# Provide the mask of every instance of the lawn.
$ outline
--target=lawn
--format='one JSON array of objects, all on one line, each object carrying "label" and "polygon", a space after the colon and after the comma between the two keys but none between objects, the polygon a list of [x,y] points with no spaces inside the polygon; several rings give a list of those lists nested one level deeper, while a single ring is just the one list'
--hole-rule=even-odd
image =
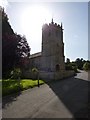
[{"label": "lawn", "polygon": [[[2,80],[2,96],[10,95],[10,94],[25,90],[31,88],[36,87],[34,86],[38,86],[38,80],[24,79],[20,80],[20,85],[18,81],[19,80],[6,79],[8,80]],[[43,80],[39,80],[39,85],[44,84],[44,81]],[[0,82],[1,82],[1,81],[0,80]]]}]

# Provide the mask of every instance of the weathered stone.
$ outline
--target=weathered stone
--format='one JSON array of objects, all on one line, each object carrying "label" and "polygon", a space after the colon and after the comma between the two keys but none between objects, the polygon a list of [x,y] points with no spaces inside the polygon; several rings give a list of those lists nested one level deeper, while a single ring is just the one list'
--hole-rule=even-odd
[{"label": "weathered stone", "polygon": [[[50,22],[48,26],[48,24],[44,24],[42,28],[42,51],[38,53],[36,53],[30,56],[30,67],[31,69],[35,67],[39,70],[39,77],[42,79],[61,79],[72,75],[75,73],[72,71],[66,71],[65,68],[65,64],[64,49],[63,36],[63,32],[62,25],[60,26],[53,22],[51,22],[51,24]],[[30,72],[29,77],[32,77],[34,75],[31,73]]]}]

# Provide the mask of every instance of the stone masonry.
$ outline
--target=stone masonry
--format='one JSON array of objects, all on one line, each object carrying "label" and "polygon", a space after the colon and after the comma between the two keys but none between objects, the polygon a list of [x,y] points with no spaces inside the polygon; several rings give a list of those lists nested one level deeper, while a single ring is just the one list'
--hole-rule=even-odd
[{"label": "stone masonry", "polygon": [[[39,71],[39,77],[42,79],[61,79],[67,77],[68,77],[74,74],[74,72],[72,71],[66,71],[65,68],[65,61],[64,50],[63,35],[63,31],[62,22],[61,25],[57,25],[57,24],[53,22],[53,18],[52,21],[52,22],[48,24],[44,24],[42,27],[42,51],[38,53],[32,54],[30,57],[30,66],[31,70],[33,68],[37,68]],[[30,73],[28,74],[27,72],[27,77],[28,75],[32,78],[33,77],[32,72],[30,75]]]}]

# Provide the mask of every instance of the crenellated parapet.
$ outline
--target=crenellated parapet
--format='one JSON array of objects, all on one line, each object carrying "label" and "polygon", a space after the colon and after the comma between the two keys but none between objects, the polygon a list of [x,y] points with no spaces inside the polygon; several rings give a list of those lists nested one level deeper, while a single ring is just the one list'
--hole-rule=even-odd
[{"label": "crenellated parapet", "polygon": [[63,30],[62,22],[60,26],[59,24],[53,22],[53,18],[52,21],[52,22],[48,24],[45,23],[44,25],[43,23],[42,30],[48,29],[53,27],[54,28],[59,30]]}]

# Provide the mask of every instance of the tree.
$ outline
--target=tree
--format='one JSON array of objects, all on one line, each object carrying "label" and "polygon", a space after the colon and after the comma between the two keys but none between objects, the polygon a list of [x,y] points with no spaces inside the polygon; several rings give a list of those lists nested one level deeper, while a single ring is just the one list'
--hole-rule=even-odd
[{"label": "tree", "polygon": [[90,62],[85,62],[83,66],[83,69],[86,70],[90,70]]},{"label": "tree", "polygon": [[78,68],[75,62],[71,62],[72,66],[72,69],[76,72],[78,72],[77,69]]},{"label": "tree", "polygon": [[17,45],[17,40],[15,35],[13,35],[15,34],[11,35],[6,34],[2,36],[2,68],[3,76],[7,76],[6,73],[7,75],[9,71],[10,73],[11,68],[12,70],[14,66],[17,58],[16,54],[16,50],[15,52]]},{"label": "tree", "polygon": [[74,61],[72,62],[71,63],[69,58],[67,58],[65,65],[65,69],[68,70],[75,70],[73,71],[77,72],[77,65]]},{"label": "tree", "polygon": [[70,62],[69,64],[65,64],[65,69],[68,70],[72,70],[72,64]]},{"label": "tree", "polygon": [[8,76],[7,75],[13,67],[15,59],[16,59],[15,50],[15,49],[17,45],[17,40],[13,30],[10,25],[8,21],[8,19],[7,15],[4,11],[4,9],[0,7],[0,14],[2,14],[2,77]]},{"label": "tree", "polygon": [[68,64],[70,63],[70,59],[68,57],[66,60],[67,65]]},{"label": "tree", "polygon": [[18,42],[17,47],[17,52],[16,50],[18,57],[29,57],[30,55],[30,48],[25,37],[26,36],[17,35]]},{"label": "tree", "polygon": [[81,58],[77,58],[75,61],[76,65],[77,65],[78,69],[83,69],[83,58],[79,59]]},{"label": "tree", "polygon": [[3,8],[0,8],[0,15],[2,12],[2,77],[10,77],[8,76],[10,72],[10,71],[16,67],[21,65],[20,62],[22,58],[29,58],[30,54],[30,48],[25,37],[26,36],[20,36],[22,35],[15,34],[8,21],[8,17],[7,17],[6,13],[5,13]]},{"label": "tree", "polygon": [[6,34],[6,33],[10,35],[14,34],[14,32],[12,28],[11,27],[11,26],[8,21],[8,17],[4,10],[4,8],[0,7],[0,13],[2,16],[2,36]]},{"label": "tree", "polygon": [[67,70],[72,70],[72,66],[70,62],[70,59],[68,58],[66,59],[65,68]]},{"label": "tree", "polygon": [[23,72],[25,68],[26,70],[28,68],[30,53],[30,48],[25,37],[26,36],[17,35],[18,42],[16,51],[17,59],[16,65],[22,69]]}]

